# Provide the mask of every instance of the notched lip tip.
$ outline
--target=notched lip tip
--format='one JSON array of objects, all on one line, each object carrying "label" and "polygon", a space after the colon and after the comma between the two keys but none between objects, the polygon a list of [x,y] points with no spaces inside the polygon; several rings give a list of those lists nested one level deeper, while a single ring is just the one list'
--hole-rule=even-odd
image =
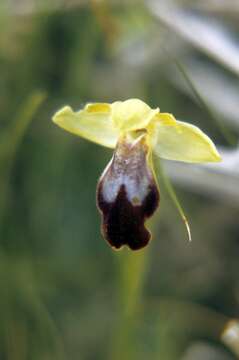
[{"label": "notched lip tip", "polygon": [[122,245],[119,247],[117,247],[111,244],[110,243],[107,239],[106,240],[103,234],[103,237],[106,241],[109,247],[116,252],[122,251],[124,247],[124,245]]},{"label": "notched lip tip", "polygon": [[137,251],[144,250],[149,244],[152,237],[150,233],[150,237],[147,242],[142,245],[138,247],[133,247],[131,246],[127,243],[122,244],[118,247],[117,247],[113,245],[106,239],[105,239],[108,244],[110,248],[117,252],[122,251],[125,249],[132,251]]}]

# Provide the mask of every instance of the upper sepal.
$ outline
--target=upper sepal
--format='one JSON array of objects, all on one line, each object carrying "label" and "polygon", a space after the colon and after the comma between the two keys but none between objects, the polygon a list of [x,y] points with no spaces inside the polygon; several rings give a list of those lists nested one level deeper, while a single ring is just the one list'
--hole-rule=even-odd
[{"label": "upper sepal", "polygon": [[114,102],[111,106],[112,112],[112,119],[116,127],[122,132],[126,132],[133,131],[141,129],[146,129],[151,120],[155,117],[155,115],[159,113],[159,108],[152,109],[144,102],[138,99],[131,99],[124,101],[118,101]]}]

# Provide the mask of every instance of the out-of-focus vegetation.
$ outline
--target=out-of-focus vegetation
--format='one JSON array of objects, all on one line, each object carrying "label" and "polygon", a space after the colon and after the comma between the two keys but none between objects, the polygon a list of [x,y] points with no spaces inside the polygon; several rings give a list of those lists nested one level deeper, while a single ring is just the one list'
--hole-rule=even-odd
[{"label": "out-of-focus vegetation", "polygon": [[[239,335],[234,329],[221,339],[221,335],[229,319],[239,317],[239,291],[238,156],[225,139],[227,132],[237,139],[239,126],[238,103],[239,45],[237,41],[239,12],[235,2],[226,0],[218,2],[214,1],[149,1],[141,2],[65,1],[1,0],[0,9],[0,286],[0,360],[6,360],[116,359],[211,360],[228,360],[237,358]],[[160,179],[161,205],[151,224],[153,239],[149,247],[141,252],[131,253],[125,249],[115,253],[100,236],[100,217],[95,206],[95,188],[97,180],[112,155],[110,151],[63,132],[50,121],[55,110],[68,103],[75,109],[90,101],[108,102],[137,97],[166,112],[172,112],[178,118],[198,125],[213,138],[228,161],[216,167],[181,167],[176,163],[166,168],[173,177],[179,197],[190,220],[193,238],[192,243],[188,243],[185,229]],[[182,66],[188,76],[183,77]]]}]

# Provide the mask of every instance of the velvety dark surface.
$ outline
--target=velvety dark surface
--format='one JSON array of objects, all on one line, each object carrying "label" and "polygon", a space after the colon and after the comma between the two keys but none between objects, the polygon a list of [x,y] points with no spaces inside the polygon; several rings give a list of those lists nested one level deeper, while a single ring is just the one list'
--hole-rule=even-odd
[{"label": "velvety dark surface", "polygon": [[103,213],[103,217],[102,232],[111,246],[117,249],[121,248],[123,245],[127,245],[132,250],[138,250],[146,246],[151,238],[150,232],[145,228],[144,223],[147,218],[151,216],[158,206],[159,198],[159,194],[156,185],[150,187],[146,197],[141,205],[133,205],[128,199],[124,185],[122,185],[114,202],[112,203],[106,203],[102,197],[101,186],[98,189],[98,205]]},{"label": "velvety dark surface", "polygon": [[146,135],[142,135],[135,141],[131,143],[126,139],[120,140],[114,152],[113,157],[99,181],[97,188],[97,204],[103,215],[102,226],[102,231],[103,235],[112,247],[119,249],[125,244],[132,250],[138,250],[146,246],[151,238],[151,233],[145,228],[145,224],[146,219],[153,215],[159,204],[159,191],[149,161],[149,149],[145,142]]}]

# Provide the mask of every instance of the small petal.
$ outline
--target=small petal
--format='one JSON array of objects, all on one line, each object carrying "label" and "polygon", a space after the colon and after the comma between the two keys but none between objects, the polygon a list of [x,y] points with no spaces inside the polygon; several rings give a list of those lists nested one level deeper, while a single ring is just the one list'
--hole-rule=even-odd
[{"label": "small petal", "polygon": [[112,119],[116,127],[123,131],[130,131],[142,129],[146,128],[149,123],[153,118],[159,111],[159,109],[151,109],[147,104],[142,101],[138,99],[130,99],[125,101],[119,101],[115,102],[111,105],[112,109]]},{"label": "small petal", "polygon": [[163,113],[159,113],[148,127],[149,136],[153,150],[157,156],[167,159],[194,163],[213,162],[217,162],[221,160],[221,158],[215,146],[209,137],[205,134],[197,127],[184,122],[178,121],[171,114]]},{"label": "small petal", "polygon": [[60,110],[54,115],[53,120],[57,125],[66,130],[72,133],[99,144],[107,147],[114,148],[116,145],[119,134],[112,121],[110,116],[111,108],[109,104],[101,103],[87,104],[85,108],[75,113],[68,105]]}]

